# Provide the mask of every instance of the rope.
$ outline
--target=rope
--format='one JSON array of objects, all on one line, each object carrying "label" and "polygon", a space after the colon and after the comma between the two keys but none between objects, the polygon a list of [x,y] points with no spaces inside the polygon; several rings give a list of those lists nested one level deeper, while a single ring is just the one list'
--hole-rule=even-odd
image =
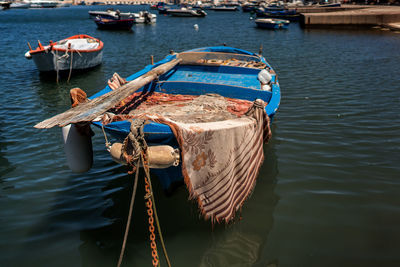
[{"label": "rope", "polygon": [[[137,119],[131,122],[130,132],[122,144],[122,153],[128,163],[133,169],[130,173],[136,170],[134,186],[126,228],[122,247],[118,263],[118,267],[121,265],[125,249],[131,218],[134,200],[136,192],[140,163],[143,167],[145,172],[145,188],[146,192],[145,199],[147,199],[146,205],[148,209],[147,211],[149,218],[150,246],[152,250],[152,254],[153,260],[152,259],[153,266],[160,266],[156,243],[156,240],[154,232],[155,229],[153,224],[155,218],[157,229],[160,239],[166,261],[169,267],[171,267],[171,265],[167,252],[162,234],[156,207],[151,181],[149,168],[147,160],[147,144],[144,137],[143,128],[146,122],[145,120]],[[102,128],[106,143],[106,147],[109,147],[110,143],[109,144],[103,125]]]},{"label": "rope", "polygon": [[103,123],[102,125],[102,130],[105,140],[105,145],[107,149],[108,152],[110,152],[111,146],[111,144],[108,140],[104,127]]},{"label": "rope", "polygon": [[[57,75],[56,77],[56,81],[58,85],[59,81],[59,75],[58,60],[58,50],[56,50],[56,55],[55,53],[56,61],[56,75]],[[53,56],[54,54],[52,50]]]},{"label": "rope", "polygon": [[132,214],[134,202],[136,194],[137,185],[139,173],[139,168],[137,168],[136,171],[134,184],[133,189],[128,216],[125,232],[124,237],[123,244],[121,250],[119,259],[118,264],[117,266],[120,267],[122,262],[126,245],[126,243],[128,236],[129,230]]},{"label": "rope", "polygon": [[73,51],[72,49],[70,50],[71,54],[70,65],[69,75],[67,81],[67,83],[69,83],[71,76],[72,72],[73,60]]}]

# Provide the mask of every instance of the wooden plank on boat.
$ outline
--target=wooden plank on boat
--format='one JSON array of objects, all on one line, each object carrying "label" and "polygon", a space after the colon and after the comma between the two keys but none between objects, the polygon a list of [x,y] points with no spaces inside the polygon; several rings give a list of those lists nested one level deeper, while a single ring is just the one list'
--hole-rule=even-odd
[{"label": "wooden plank on boat", "polygon": [[91,121],[99,116],[139,89],[173,68],[182,61],[180,59],[175,59],[157,67],[143,75],[135,79],[115,90],[111,91],[88,102],[83,103],[62,113],[38,123],[33,127],[38,128],[51,128],[55,126],[63,127],[69,124],[74,123]]}]

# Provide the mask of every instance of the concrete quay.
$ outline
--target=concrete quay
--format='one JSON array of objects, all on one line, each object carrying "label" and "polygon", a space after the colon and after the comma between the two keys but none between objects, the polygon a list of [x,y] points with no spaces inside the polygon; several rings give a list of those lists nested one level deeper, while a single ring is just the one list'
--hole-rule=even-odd
[{"label": "concrete quay", "polygon": [[330,10],[321,12],[320,8],[316,8],[314,13],[309,8],[303,12],[298,7],[298,12],[301,13],[300,18],[300,22],[301,26],[309,28],[310,27],[353,27],[372,27],[376,26],[385,27],[394,30],[400,30],[400,6],[360,6],[344,5],[341,7],[345,10],[338,10],[334,11]]}]

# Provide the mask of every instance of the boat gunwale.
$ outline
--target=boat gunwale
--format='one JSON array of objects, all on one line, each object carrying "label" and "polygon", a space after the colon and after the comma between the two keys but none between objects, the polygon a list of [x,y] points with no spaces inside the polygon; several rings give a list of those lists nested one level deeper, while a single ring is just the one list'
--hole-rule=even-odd
[{"label": "boat gunwale", "polygon": [[[100,51],[104,48],[104,44],[100,39],[84,34],[78,34],[80,35],[75,35],[58,41],[53,43],[50,45],[48,45],[40,47],[40,46],[34,50],[30,50],[29,53],[31,55],[37,54],[45,52],[50,48],[51,51],[68,52],[90,53],[93,52]],[[92,39],[99,43],[98,47],[94,49],[71,49],[57,48],[53,46],[57,45],[60,41],[69,40],[73,40],[75,39]]]}]

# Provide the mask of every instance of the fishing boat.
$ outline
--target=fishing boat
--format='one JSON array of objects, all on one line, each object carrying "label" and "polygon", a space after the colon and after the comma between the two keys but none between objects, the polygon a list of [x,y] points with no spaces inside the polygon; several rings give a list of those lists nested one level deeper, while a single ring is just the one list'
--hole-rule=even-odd
[{"label": "fishing boat", "polygon": [[102,63],[102,56],[103,42],[96,38],[83,34],[75,35],[56,42],[49,41],[49,45],[43,46],[38,40],[38,47],[33,50],[28,42],[30,50],[24,55],[28,59],[33,59],[39,71],[43,72],[73,70],[82,70],[92,68]]},{"label": "fishing boat", "polygon": [[261,19],[256,19],[255,22],[257,26],[257,27],[261,28],[272,29],[287,29],[289,26],[290,21],[288,20],[279,19],[267,18],[263,18]]},{"label": "fishing boat", "polygon": [[257,9],[256,14],[257,18],[275,18],[284,19],[292,21],[296,21],[299,19],[300,15],[297,11],[296,9],[290,9],[276,10],[272,10],[270,9],[266,11],[265,9],[261,8],[259,9]]},{"label": "fishing boat", "polygon": [[[75,171],[87,171],[92,165],[91,137],[90,123],[103,130],[107,150],[115,161],[129,166],[149,168],[157,175],[163,188],[167,191],[175,184],[184,182],[192,198],[197,200],[202,214],[214,222],[229,222],[254,188],[258,171],[263,161],[263,145],[271,137],[270,122],[279,108],[280,100],[280,88],[277,75],[262,55],[231,47],[220,46],[194,49],[179,53],[172,53],[162,60],[148,66],[125,79],[116,74],[108,81],[108,86],[88,99],[83,91],[77,88],[70,90],[74,105],[72,109],[36,124],[35,128],[63,127],[64,142],[68,165]],[[112,144],[108,141],[112,136],[116,141]]]},{"label": "fishing boat", "polygon": [[131,30],[132,27],[135,22],[135,18],[120,19],[108,18],[104,18],[100,16],[97,16],[94,20],[94,21],[99,29],[108,30]]},{"label": "fishing boat", "polygon": [[168,9],[166,10],[166,14],[173,16],[180,17],[204,17],[208,14],[206,12],[200,9],[189,9],[185,7],[181,7],[183,8],[175,9]]}]

